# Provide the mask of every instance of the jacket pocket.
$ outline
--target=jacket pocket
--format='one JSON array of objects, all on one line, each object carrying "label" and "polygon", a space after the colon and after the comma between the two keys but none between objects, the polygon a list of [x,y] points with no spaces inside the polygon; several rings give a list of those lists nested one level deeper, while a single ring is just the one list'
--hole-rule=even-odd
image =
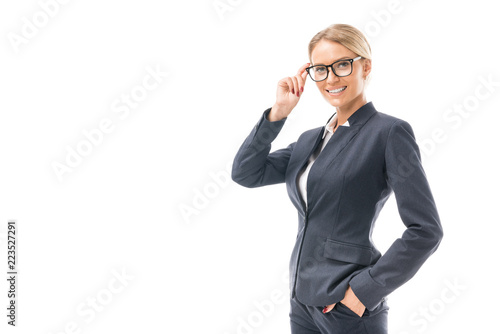
[{"label": "jacket pocket", "polygon": [[373,253],[371,247],[362,246],[338,241],[331,239],[326,239],[325,247],[323,256],[327,258],[339,261],[367,266],[371,264],[372,258]]}]

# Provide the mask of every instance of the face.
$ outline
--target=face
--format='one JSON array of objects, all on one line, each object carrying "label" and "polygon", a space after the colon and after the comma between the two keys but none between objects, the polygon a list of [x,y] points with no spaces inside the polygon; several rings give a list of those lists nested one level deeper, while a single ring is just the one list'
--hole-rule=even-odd
[{"label": "face", "polygon": [[[370,73],[371,67],[371,61],[363,58],[352,63],[352,72],[349,76],[343,77],[336,77],[330,67],[327,79],[316,83],[317,86],[324,98],[333,106],[340,110],[355,111],[366,103],[366,98],[364,92],[366,76]],[[338,60],[343,59],[352,59],[357,57],[357,55],[342,45],[338,43],[327,40],[320,40],[311,53],[311,66],[316,65],[329,65]]]}]

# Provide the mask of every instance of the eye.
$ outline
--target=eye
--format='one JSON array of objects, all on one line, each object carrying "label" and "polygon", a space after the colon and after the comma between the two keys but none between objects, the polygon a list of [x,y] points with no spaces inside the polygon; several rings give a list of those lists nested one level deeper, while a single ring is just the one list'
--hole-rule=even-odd
[{"label": "eye", "polygon": [[323,66],[317,66],[319,67],[314,67],[314,71],[317,73],[322,73],[327,69]]},{"label": "eye", "polygon": [[350,66],[350,62],[348,61],[343,61],[336,64],[337,69],[338,68],[344,68]]}]

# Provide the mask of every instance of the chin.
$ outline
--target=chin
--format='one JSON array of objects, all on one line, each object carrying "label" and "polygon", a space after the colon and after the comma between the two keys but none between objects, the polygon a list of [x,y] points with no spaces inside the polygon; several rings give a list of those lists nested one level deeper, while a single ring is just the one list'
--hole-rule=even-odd
[{"label": "chin", "polygon": [[344,97],[340,98],[333,98],[330,96],[324,96],[325,100],[331,105],[334,107],[338,108],[343,106],[346,104],[346,100]]}]

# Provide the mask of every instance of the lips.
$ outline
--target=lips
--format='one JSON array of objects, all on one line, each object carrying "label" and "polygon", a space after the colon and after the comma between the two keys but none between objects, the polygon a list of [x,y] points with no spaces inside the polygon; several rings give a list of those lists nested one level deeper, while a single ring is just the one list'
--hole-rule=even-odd
[{"label": "lips", "polygon": [[336,89],[328,90],[329,89],[325,90],[329,93],[333,93],[333,94],[342,92],[348,87],[346,86],[342,86],[344,87],[340,87]]}]

